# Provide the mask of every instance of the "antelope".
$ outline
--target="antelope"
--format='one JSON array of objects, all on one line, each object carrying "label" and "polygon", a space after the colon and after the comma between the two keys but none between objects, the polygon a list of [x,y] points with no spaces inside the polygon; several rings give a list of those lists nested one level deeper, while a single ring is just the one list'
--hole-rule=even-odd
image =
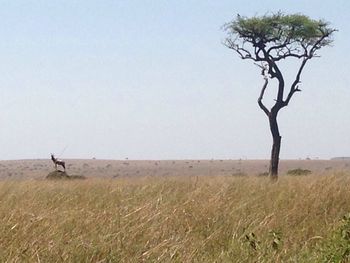
[{"label": "antelope", "polygon": [[57,170],[57,168],[59,165],[63,167],[64,168],[64,172],[66,168],[65,167],[65,162],[62,160],[60,160],[54,157],[54,154],[51,154],[51,159],[55,165],[55,169]]}]

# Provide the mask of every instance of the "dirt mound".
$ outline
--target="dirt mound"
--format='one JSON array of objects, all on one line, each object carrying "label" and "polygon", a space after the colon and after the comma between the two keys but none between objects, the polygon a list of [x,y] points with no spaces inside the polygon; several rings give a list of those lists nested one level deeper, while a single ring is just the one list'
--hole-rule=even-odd
[{"label": "dirt mound", "polygon": [[77,175],[73,175],[71,176],[66,173],[66,172],[58,170],[56,170],[54,171],[49,173],[46,177],[46,179],[56,180],[65,179],[86,179],[86,177],[85,176]]}]

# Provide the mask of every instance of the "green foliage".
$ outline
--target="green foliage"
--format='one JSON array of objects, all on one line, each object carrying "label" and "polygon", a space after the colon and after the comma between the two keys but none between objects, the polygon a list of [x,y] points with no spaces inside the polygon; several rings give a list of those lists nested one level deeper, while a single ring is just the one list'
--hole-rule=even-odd
[{"label": "green foliage", "polygon": [[282,233],[280,231],[276,231],[272,230],[269,232],[271,237],[272,237],[272,240],[271,245],[274,250],[278,250],[282,245],[283,244],[282,241]]},{"label": "green foliage", "polygon": [[301,176],[308,175],[312,173],[310,170],[306,169],[297,168],[297,169],[288,170],[287,173],[287,175],[297,176]]},{"label": "green foliage", "polygon": [[[303,45],[312,45],[321,39],[324,35],[333,33],[334,29],[329,27],[329,23],[322,20],[314,20],[305,15],[299,14],[286,15],[280,12],[270,15],[266,15],[259,17],[257,16],[249,18],[238,15],[236,19],[230,23],[226,25],[225,29],[232,35],[236,35],[246,41],[254,43],[257,45],[271,43],[278,45],[282,45],[285,43],[299,43]],[[330,38],[323,38],[319,44],[321,46],[329,45],[332,41]]]},{"label": "green foliage", "polygon": [[319,244],[319,251],[315,254],[315,258],[318,258],[322,262],[350,262],[350,212],[341,219],[340,225],[330,238],[325,240],[323,243]]},{"label": "green foliage", "polygon": [[[224,30],[229,34],[224,43],[227,47],[236,51],[242,59],[251,59],[258,62],[264,61],[269,63],[270,67],[268,71],[273,78],[280,73],[277,72],[273,73],[271,67],[274,66],[276,72],[276,62],[289,57],[299,58],[304,58],[305,61],[317,55],[316,51],[323,47],[331,44],[333,35],[336,30],[330,27],[328,22],[321,20],[314,20],[305,15],[299,14],[295,14],[287,15],[280,12],[263,16],[245,17],[238,15],[232,22],[228,23],[224,26]],[[299,79],[295,81],[298,83]]]}]

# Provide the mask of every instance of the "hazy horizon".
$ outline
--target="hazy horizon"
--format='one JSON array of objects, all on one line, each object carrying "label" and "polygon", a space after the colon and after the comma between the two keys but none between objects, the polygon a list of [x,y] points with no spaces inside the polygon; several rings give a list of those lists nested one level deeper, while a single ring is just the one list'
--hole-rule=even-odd
[{"label": "hazy horizon", "polygon": [[[0,134],[0,160],[23,159],[47,159],[51,152],[63,158],[137,160],[226,159],[269,159],[272,142],[267,119],[256,103],[263,82],[258,69],[252,62],[240,60],[235,53],[222,45],[225,34],[221,28],[223,24],[233,19],[238,13],[244,16],[261,15],[268,12],[303,13],[315,19],[324,19],[340,31],[335,34],[333,46],[322,48],[319,52],[322,58],[314,58],[307,64],[302,76],[301,92],[294,96],[289,106],[281,110],[279,115],[280,131],[282,136],[281,159],[326,159],[350,156],[350,123],[349,112],[350,93],[349,54],[346,50],[350,42],[350,28],[348,21],[350,2],[346,1],[249,1],[136,1],[23,1],[2,2],[0,12],[3,24],[0,30],[3,40],[0,44],[2,62],[0,66],[1,77],[0,118],[2,124]],[[290,63],[285,67],[287,76],[294,76],[297,69]]]},{"label": "hazy horizon", "polygon": [[[252,159],[246,158],[247,159],[240,158],[236,159],[232,158],[226,158],[197,159],[190,158],[182,159],[177,158],[173,159],[134,159],[126,158],[122,159],[104,158],[98,158],[94,157],[90,158],[78,158],[72,157],[64,158],[64,160],[89,160],[112,161],[166,161],[198,161],[196,160],[203,161],[212,161],[210,160],[217,161],[253,161],[270,161],[269,156],[266,158],[256,158]],[[312,158],[311,157],[301,158],[288,158],[280,159],[280,161],[329,161],[331,160],[341,158],[338,160],[349,160],[350,156],[336,156],[334,157],[328,158],[324,158],[324,159],[316,157]],[[31,158],[9,159],[0,159],[0,161],[21,161],[46,160],[51,161],[50,157],[46,157],[48,158],[42,157],[44,158]]]}]

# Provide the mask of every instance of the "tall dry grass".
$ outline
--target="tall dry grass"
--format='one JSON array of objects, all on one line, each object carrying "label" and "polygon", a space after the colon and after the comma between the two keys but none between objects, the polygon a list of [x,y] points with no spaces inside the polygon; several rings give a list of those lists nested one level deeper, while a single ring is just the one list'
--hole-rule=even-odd
[{"label": "tall dry grass", "polygon": [[271,184],[267,178],[249,177],[187,177],[165,178],[158,177],[124,178],[113,180],[103,180],[91,179],[83,181],[0,181],[0,262],[7,262],[324,262],[332,260],[332,251],[339,249],[333,246],[336,235],[342,224],[341,218],[350,211],[350,176],[345,174],[324,176],[282,177],[277,183]]}]

